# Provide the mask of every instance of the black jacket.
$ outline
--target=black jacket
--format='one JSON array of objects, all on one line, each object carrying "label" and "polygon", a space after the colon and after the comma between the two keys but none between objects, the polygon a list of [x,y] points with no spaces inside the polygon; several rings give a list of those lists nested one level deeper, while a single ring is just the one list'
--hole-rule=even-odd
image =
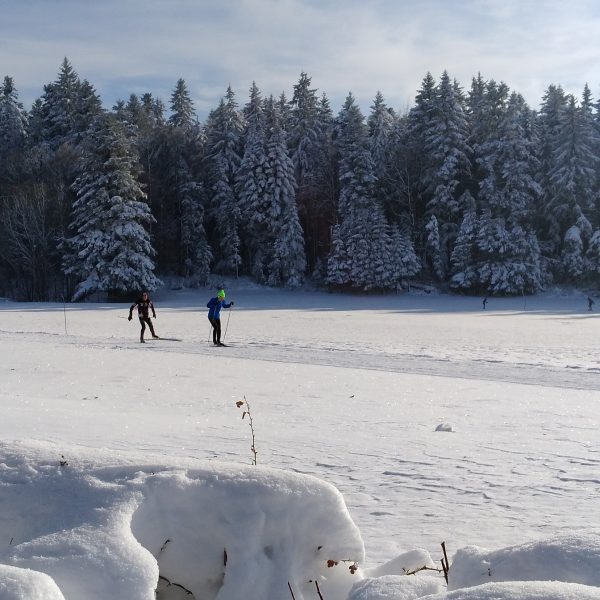
[{"label": "black jacket", "polygon": [[135,303],[131,305],[129,313],[130,318],[134,309],[137,305],[138,313],[139,318],[149,318],[149,313],[151,309],[154,318],[156,318],[156,313],[152,301],[148,297],[145,301],[143,298],[139,298]]}]

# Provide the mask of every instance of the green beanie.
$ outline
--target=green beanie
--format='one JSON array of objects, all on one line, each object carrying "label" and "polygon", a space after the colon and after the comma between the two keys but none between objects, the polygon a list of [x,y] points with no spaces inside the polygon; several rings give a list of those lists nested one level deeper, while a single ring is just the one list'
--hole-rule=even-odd
[{"label": "green beanie", "polygon": [[222,288],[221,290],[219,290],[217,294],[217,298],[224,299],[225,297],[225,292]]}]

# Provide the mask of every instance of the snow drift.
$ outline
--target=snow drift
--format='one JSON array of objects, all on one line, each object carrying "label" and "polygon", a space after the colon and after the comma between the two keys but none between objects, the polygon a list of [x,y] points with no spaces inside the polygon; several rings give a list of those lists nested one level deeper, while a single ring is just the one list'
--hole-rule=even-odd
[{"label": "snow drift", "polygon": [[1,599],[104,599],[153,600],[159,578],[204,600],[249,598],[278,600],[289,595],[288,582],[297,599],[314,598],[316,580],[328,600],[345,599],[352,584],[361,576],[353,566],[364,561],[364,544],[346,509],[342,496],[334,487],[315,478],[262,468],[220,466],[203,469],[179,470],[162,466],[94,468],[77,468],[4,456],[0,461],[3,513],[0,530],[12,537],[11,544],[0,553],[0,590],[7,590]]}]

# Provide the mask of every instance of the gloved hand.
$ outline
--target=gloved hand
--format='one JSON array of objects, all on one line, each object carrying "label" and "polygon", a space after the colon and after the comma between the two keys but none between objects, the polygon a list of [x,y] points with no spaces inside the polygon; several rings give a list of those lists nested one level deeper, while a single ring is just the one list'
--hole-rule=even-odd
[{"label": "gloved hand", "polygon": [[234,301],[231,301],[230,305],[231,304],[232,307],[234,305]]},{"label": "gloved hand", "polygon": [[131,321],[132,320],[132,316],[131,313],[128,317],[128,321]]}]

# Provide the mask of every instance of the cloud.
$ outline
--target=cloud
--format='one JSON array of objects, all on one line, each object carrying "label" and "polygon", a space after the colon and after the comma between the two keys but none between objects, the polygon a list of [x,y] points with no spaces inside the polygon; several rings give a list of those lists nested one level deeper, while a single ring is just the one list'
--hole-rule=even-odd
[{"label": "cloud", "polygon": [[553,0],[421,0],[417,3],[406,0],[106,0],[100,4],[74,0],[22,0],[4,9],[0,27],[0,75],[11,74],[26,104],[42,93],[44,83],[54,80],[63,57],[67,55],[80,75],[95,85],[108,106],[130,94],[150,91],[167,102],[179,76],[185,78],[201,117],[207,115],[231,83],[241,104],[246,102],[248,88],[254,80],[265,95],[286,92],[289,96],[302,70],[312,76],[314,86],[327,93],[337,110],[350,89],[366,112],[376,92],[381,89],[389,105],[400,109],[411,103],[426,71],[438,77],[445,69],[467,89],[478,71],[486,78],[503,80],[536,107],[549,83],[561,83],[566,90],[579,95],[586,81],[597,91],[596,71],[600,52],[596,42],[600,13],[592,0],[574,0],[569,5]]}]

